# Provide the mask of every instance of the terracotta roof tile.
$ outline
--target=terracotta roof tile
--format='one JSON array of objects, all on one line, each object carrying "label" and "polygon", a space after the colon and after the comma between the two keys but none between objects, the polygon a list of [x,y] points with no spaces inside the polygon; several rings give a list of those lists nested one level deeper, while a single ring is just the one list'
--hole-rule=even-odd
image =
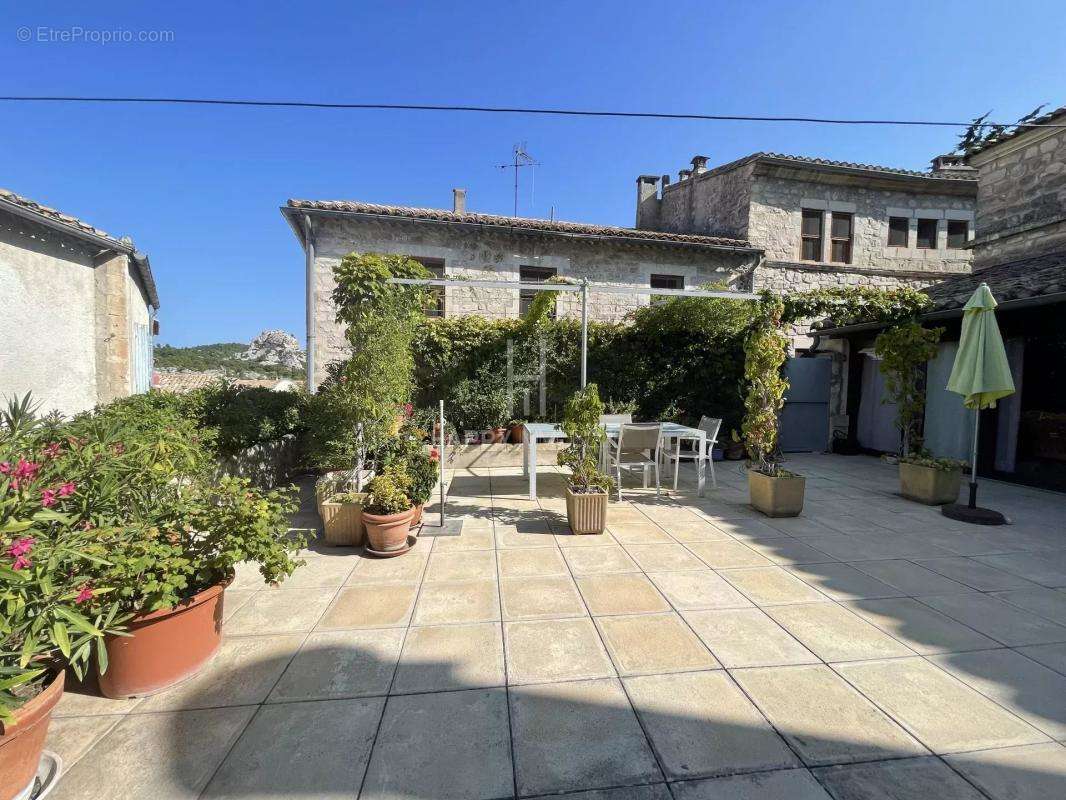
[{"label": "terracotta roof tile", "polygon": [[1066,251],[1062,251],[1013,261],[947,279],[924,290],[933,299],[935,310],[947,310],[961,308],[981,283],[986,282],[999,303],[1066,292]]}]

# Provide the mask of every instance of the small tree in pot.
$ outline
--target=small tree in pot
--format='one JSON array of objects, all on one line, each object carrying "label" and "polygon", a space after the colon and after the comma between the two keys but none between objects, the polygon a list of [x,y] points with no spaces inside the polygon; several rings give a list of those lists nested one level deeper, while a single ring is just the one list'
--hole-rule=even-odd
[{"label": "small tree in pot", "polygon": [[558,464],[571,470],[566,491],[566,501],[568,522],[573,534],[602,534],[606,527],[608,498],[612,483],[611,479],[599,469],[599,451],[605,439],[605,432],[599,420],[605,408],[599,397],[597,385],[592,383],[577,391],[568,399],[565,407],[562,428],[569,441],[569,446],[558,455]]},{"label": "small tree in pot", "polygon": [[788,340],[781,330],[783,302],[768,292],[761,297],[758,316],[745,342],[745,364],[744,377],[747,388],[742,434],[749,460],[748,479],[751,506],[768,516],[777,517],[797,516],[802,512],[805,486],[804,478],[781,468],[779,449],[779,416],[784,404],[784,397],[789,385],[781,374],[787,355]]},{"label": "small tree in pot", "polygon": [[376,554],[397,554],[408,550],[408,538],[413,510],[413,505],[409,496],[411,485],[410,479],[399,465],[393,465],[386,468],[369,482],[367,489],[368,493],[363,512],[363,520],[366,527],[370,548]]}]

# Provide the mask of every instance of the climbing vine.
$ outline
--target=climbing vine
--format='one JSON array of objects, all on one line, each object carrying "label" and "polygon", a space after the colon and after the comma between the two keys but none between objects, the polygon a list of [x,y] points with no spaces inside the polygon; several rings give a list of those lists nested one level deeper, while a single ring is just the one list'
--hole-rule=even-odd
[{"label": "climbing vine", "polygon": [[931,308],[932,302],[928,295],[916,288],[908,287],[883,288],[859,286],[855,287],[831,287],[796,293],[788,293],[783,296],[783,320],[790,324],[802,320],[818,320],[821,327],[835,327],[865,322],[893,324],[912,319]]},{"label": "climbing vine", "polygon": [[943,328],[924,329],[916,320],[891,327],[879,335],[875,341],[875,352],[881,360],[879,368],[884,377],[889,402],[895,403],[897,410],[897,422],[902,434],[902,456],[907,457],[921,449],[920,426],[924,415],[925,395],[922,379],[922,367],[937,354],[937,345],[943,333]]},{"label": "climbing vine", "polygon": [[779,417],[784,404],[784,396],[790,384],[781,374],[787,356],[788,340],[781,330],[784,302],[779,298],[766,291],[759,301],[757,315],[744,344],[745,414],[742,425],[743,441],[753,469],[776,478],[781,472],[778,456]]}]

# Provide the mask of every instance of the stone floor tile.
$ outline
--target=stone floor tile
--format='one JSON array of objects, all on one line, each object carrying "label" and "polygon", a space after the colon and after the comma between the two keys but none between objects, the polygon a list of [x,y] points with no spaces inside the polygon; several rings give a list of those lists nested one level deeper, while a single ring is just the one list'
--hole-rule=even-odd
[{"label": "stone floor tile", "polygon": [[735,518],[731,519],[714,519],[710,522],[718,529],[735,539],[780,537],[782,532],[772,527],[760,519],[750,518]]},{"label": "stone floor tile", "polygon": [[837,561],[834,558],[812,547],[800,540],[790,537],[760,539],[748,539],[745,543],[749,548],[763,556],[772,563],[780,565],[819,564]]},{"label": "stone floor tile", "polygon": [[985,592],[1018,588],[1035,588],[1035,584],[1022,578],[969,557],[949,557],[947,558],[923,559],[914,561],[920,565],[979,591]]},{"label": "stone floor tile", "polygon": [[1000,649],[935,656],[930,660],[982,694],[1009,710],[1052,738],[1062,740],[1066,739],[1066,677],[1012,650]]},{"label": "stone floor tile", "polygon": [[557,575],[569,575],[569,570],[560,550],[556,548],[527,548],[525,549],[504,550],[499,552],[499,574],[501,578],[544,576]]},{"label": "stone floor tile", "polygon": [[768,518],[766,521],[769,526],[787,535],[802,538],[814,536],[822,536],[833,532],[833,530],[813,519],[803,516],[796,517]]},{"label": "stone floor tile", "polygon": [[1066,676],[1066,643],[1057,643],[1059,644],[1040,645],[1018,648],[1018,651],[1032,659]]},{"label": "stone floor tile", "polygon": [[501,618],[497,580],[479,580],[473,581],[439,582],[424,584],[416,606],[412,620],[412,625],[428,625],[497,621]]},{"label": "stone floor tile", "polygon": [[196,800],[212,775],[255,712],[254,706],[126,716],[68,771],[49,798],[60,800],[98,800],[114,798],[127,800]]},{"label": "stone floor tile", "polygon": [[623,544],[669,544],[675,542],[666,532],[650,522],[632,524],[626,523],[613,523],[609,511],[608,516],[608,529],[617,541]]},{"label": "stone floor tile", "polygon": [[991,593],[997,598],[1017,607],[1024,609],[1061,625],[1066,625],[1066,592],[1042,587],[1034,589],[1013,590]]},{"label": "stone floor tile", "polygon": [[788,571],[834,600],[843,600],[903,596],[903,592],[845,563],[835,562],[790,566]]},{"label": "stone floor tile", "polygon": [[912,655],[913,651],[876,627],[865,621],[851,611],[836,603],[811,603],[768,607],[765,612],[816,655],[827,662],[846,661],[907,656]]},{"label": "stone floor tile", "polygon": [[234,589],[240,591],[258,591],[268,588],[268,585],[263,578],[260,571],[259,565],[246,561],[236,564],[234,571],[234,579],[227,589]]},{"label": "stone floor tile", "polygon": [[[565,794],[565,800],[673,800],[666,783],[658,783],[607,789],[578,792]],[[529,798],[529,800],[559,800],[559,795],[542,795],[535,798]]]},{"label": "stone floor tile", "polygon": [[624,546],[628,553],[645,572],[663,572],[704,569],[705,565],[682,545],[675,543],[663,544],[637,545],[628,544]]},{"label": "stone floor tile", "polygon": [[404,637],[404,630],[398,628],[377,630],[352,630],[311,633],[270,694],[270,702],[308,701],[385,695],[388,691]]},{"label": "stone floor tile", "polygon": [[882,560],[852,562],[851,566],[883,582],[900,590],[904,595],[913,596],[961,593],[973,593],[974,589],[909,561],[900,559]]},{"label": "stone floor tile", "polygon": [[623,683],[669,781],[799,766],[797,758],[723,670],[627,678]]},{"label": "stone floor tile", "polygon": [[789,769],[676,783],[672,785],[674,800],[832,800],[807,769]]},{"label": "stone floor tile", "polygon": [[1060,555],[1061,551],[1039,551],[1030,553],[1018,553],[975,557],[981,562],[992,567],[1012,574],[1023,580],[1049,587],[1066,587],[1066,565]]},{"label": "stone floor tile", "polygon": [[413,551],[398,557],[384,558],[365,557],[361,559],[349,577],[347,585],[358,585],[383,582],[388,583],[413,583],[420,582],[430,554]]},{"label": "stone floor tile", "polygon": [[547,523],[517,527],[496,525],[495,532],[496,550],[504,549],[538,547],[557,547],[555,535]]},{"label": "stone floor tile", "polygon": [[947,756],[948,763],[981,789],[993,800],[1045,800],[1066,797],[1066,749],[1060,744],[1050,743],[988,750]]},{"label": "stone floor tile", "polygon": [[136,713],[246,705],[262,703],[299,649],[305,634],[284,634],[272,636],[240,637],[226,637],[214,658],[196,675],[167,690],[146,698],[134,709]]},{"label": "stone floor tile", "polygon": [[639,568],[622,547],[617,546],[607,547],[576,547],[566,548],[562,550],[564,557],[571,571],[575,576],[630,572],[640,572]]},{"label": "stone floor tile", "polygon": [[503,578],[500,582],[500,587],[503,619],[507,621],[527,619],[539,619],[587,616],[588,612],[572,578],[567,575],[524,578]]},{"label": "stone floor tile", "polygon": [[222,618],[224,624],[246,603],[256,594],[255,590],[235,590],[231,588],[227,588],[224,595],[223,604],[223,614]]},{"label": "stone floor tile", "polygon": [[921,655],[993,648],[997,646],[996,642],[949,617],[912,598],[885,598],[851,601],[841,603],[847,608]]},{"label": "stone floor tile", "polygon": [[620,676],[716,669],[720,665],[677,613],[602,617],[595,621]]},{"label": "stone floor tile", "polygon": [[52,718],[126,714],[142,702],[144,698],[131,698],[114,700],[104,697],[101,693],[94,673],[87,674],[85,681],[79,681],[71,670],[67,670],[63,694],[53,712]]},{"label": "stone floor tile", "polygon": [[600,547],[617,544],[617,542],[609,532],[605,531],[599,534],[584,534],[576,535],[565,531],[561,531],[556,534],[555,539],[557,544],[564,549],[575,547]]},{"label": "stone floor tile", "polygon": [[344,584],[358,562],[364,560],[361,556],[350,554],[330,554],[307,557],[304,564],[296,569],[293,574],[279,584],[278,588],[286,590],[294,590],[312,588],[336,588]]},{"label": "stone floor tile", "polygon": [[647,576],[663,594],[674,608],[679,610],[709,608],[736,608],[751,607],[753,604],[718,574],[708,568],[695,571],[651,573]]},{"label": "stone floor tile", "polygon": [[491,527],[479,528],[464,526],[460,536],[447,536],[435,537],[434,554],[476,550],[490,550],[495,549],[495,537]]},{"label": "stone floor tile", "polygon": [[261,708],[224,761],[202,796],[203,800],[295,800],[312,796],[324,800],[347,800],[355,796],[366,769],[384,702],[382,698],[324,702],[292,703]]},{"label": "stone floor tile", "polygon": [[800,603],[826,601],[828,598],[781,567],[774,566],[723,570],[719,574],[751,600],[761,606],[777,604]]},{"label": "stone floor tile", "polygon": [[591,618],[506,622],[504,629],[508,682],[513,685],[519,684],[611,677],[616,674]]},{"label": "stone floor tile", "polygon": [[722,664],[728,668],[818,663],[819,659],[762,611],[756,608],[745,609],[685,611],[682,615],[695,632]]},{"label": "stone floor tile", "polygon": [[315,626],[337,592],[330,588],[289,591],[277,589],[268,589],[258,592],[231,617],[225,626],[225,633],[230,636],[257,635],[268,635],[309,631]]},{"label": "stone floor tile", "polygon": [[660,527],[678,541],[686,543],[699,541],[730,540],[729,535],[716,527],[708,521],[686,511],[683,516],[670,517],[658,519],[658,523]]},{"label": "stone floor tile", "polygon": [[482,623],[470,625],[450,625],[435,627],[417,627],[409,629],[393,682],[392,694],[445,691],[500,686],[505,685],[505,675],[502,630],[500,623]]},{"label": "stone floor tile", "polygon": [[813,771],[819,782],[829,790],[835,800],[933,800],[984,800],[983,795],[938,758],[922,757],[817,768]]},{"label": "stone floor tile", "polygon": [[69,770],[104,736],[124,717],[117,715],[98,715],[100,716],[53,718],[49,723],[45,748],[58,754],[63,761],[64,773]]},{"label": "stone floor tile", "polygon": [[424,581],[429,582],[495,579],[497,575],[496,554],[495,550],[478,550],[455,553],[434,553],[430,555]]},{"label": "stone floor tile", "polygon": [[919,598],[922,602],[997,641],[1008,646],[1019,646],[1062,642],[1066,641],[1066,628],[1049,621],[990,596],[981,594],[972,595],[950,595]]},{"label": "stone floor tile", "polygon": [[318,625],[318,630],[396,627],[406,626],[410,618],[415,599],[418,593],[418,585],[413,583],[382,583],[363,586],[350,586],[341,590],[326,611]]},{"label": "stone floor tile", "polygon": [[518,687],[510,691],[511,717],[517,786],[519,795],[547,794],[633,784],[660,782],[664,779],[623,689],[618,680],[594,680]]},{"label": "stone floor tile", "polygon": [[928,752],[900,727],[824,664],[735,670],[732,675],[808,766],[856,762],[923,754]]},{"label": "stone floor tile", "polygon": [[594,615],[627,614],[666,611],[670,610],[670,606],[645,575],[629,573],[626,574],[592,575],[575,578],[588,610]]},{"label": "stone floor tile", "polygon": [[361,793],[361,800],[393,800],[397,798],[440,798],[444,800],[484,800],[511,796],[514,791],[506,691],[502,689],[477,690],[397,696],[388,699]]},{"label": "stone floor tile", "polygon": [[885,537],[856,534],[843,534],[833,533],[829,535],[805,538],[803,541],[811,547],[823,552],[837,560],[849,562],[875,559],[898,558],[899,554],[888,544],[887,537],[894,536],[890,532]]},{"label": "stone floor tile", "polygon": [[935,665],[922,658],[856,662],[837,665],[836,670],[925,745],[937,754],[1047,741],[1044,735]]},{"label": "stone floor tile", "polygon": [[746,567],[769,566],[774,562],[747,546],[744,542],[733,541],[694,542],[687,545],[689,550],[694,554],[707,566],[714,569],[722,569]]}]

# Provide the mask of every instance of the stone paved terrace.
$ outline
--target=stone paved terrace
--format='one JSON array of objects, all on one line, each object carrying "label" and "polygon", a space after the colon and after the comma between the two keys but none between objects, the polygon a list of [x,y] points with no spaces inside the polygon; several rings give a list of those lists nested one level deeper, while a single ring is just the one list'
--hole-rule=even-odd
[{"label": "stone paved terrace", "polygon": [[120,798],[124,800],[354,798],[502,798],[569,794],[570,800],[849,800],[881,798],[928,800],[1066,798],[1066,504],[1064,496],[986,482],[982,500],[1011,514],[1018,524],[998,529],[967,528],[895,495],[895,470],[866,457],[807,456],[792,464],[808,476],[807,509],[801,519],[767,520],[747,509],[743,477],[734,464],[720,467],[720,487],[698,501],[690,487],[660,500],[638,489],[610,509],[610,533],[597,538],[563,535],[562,475],[545,469],[539,506],[524,499],[525,481],[511,469],[450,475],[452,506],[467,517],[461,537],[423,538],[408,556],[380,561],[315,545],[304,567],[280,589],[262,586],[254,572],[242,570],[226,597],[225,644],[210,668],[186,684],[151,698],[112,703],[83,690],[68,694],[59,706],[50,741],[69,768],[53,799]]}]

